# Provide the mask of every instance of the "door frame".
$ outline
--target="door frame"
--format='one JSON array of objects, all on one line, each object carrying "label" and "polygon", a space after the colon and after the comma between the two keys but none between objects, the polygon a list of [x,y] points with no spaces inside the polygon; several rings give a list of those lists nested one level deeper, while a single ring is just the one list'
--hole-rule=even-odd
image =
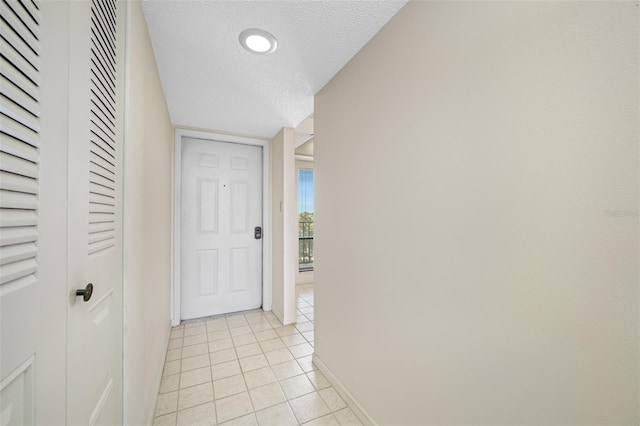
[{"label": "door frame", "polygon": [[262,178],[263,182],[262,195],[262,218],[263,222],[262,255],[262,306],[265,311],[271,311],[272,301],[271,254],[271,218],[270,161],[269,140],[229,135],[225,134],[180,128],[176,128],[174,140],[173,197],[173,232],[171,245],[172,257],[171,321],[172,326],[180,325],[181,309],[181,271],[180,252],[181,230],[181,200],[182,142],[183,138],[194,138],[220,142],[258,146],[262,147],[263,159]]}]

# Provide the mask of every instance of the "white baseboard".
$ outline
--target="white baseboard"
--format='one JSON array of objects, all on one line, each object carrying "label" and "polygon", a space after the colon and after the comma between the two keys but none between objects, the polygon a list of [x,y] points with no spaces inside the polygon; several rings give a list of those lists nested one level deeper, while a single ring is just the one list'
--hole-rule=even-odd
[{"label": "white baseboard", "polygon": [[162,382],[164,366],[166,362],[166,355],[168,351],[169,342],[171,337],[171,330],[172,326],[170,320],[169,325],[169,331],[167,335],[164,347],[165,356],[163,357],[163,361],[160,367],[160,370],[156,377],[158,377],[155,384],[154,388],[155,390],[153,403],[148,418],[147,425],[153,425],[157,403],[157,398],[159,394],[161,383]]},{"label": "white baseboard", "polygon": [[364,409],[344,386],[340,381],[319,357],[314,353],[312,358],[313,362],[323,374],[342,398],[348,405],[354,413],[364,425],[376,425],[376,423],[373,419]]}]

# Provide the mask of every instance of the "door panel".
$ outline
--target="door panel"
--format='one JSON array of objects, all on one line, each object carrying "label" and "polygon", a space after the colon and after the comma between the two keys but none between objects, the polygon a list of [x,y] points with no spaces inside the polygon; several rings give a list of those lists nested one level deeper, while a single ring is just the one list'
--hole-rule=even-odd
[{"label": "door panel", "polygon": [[[125,3],[113,0],[71,1],[70,50],[69,157],[69,189],[68,212],[70,226],[68,236],[68,354],[67,401],[68,423],[82,425],[121,424],[122,417],[122,189],[124,54],[124,21]],[[86,302],[74,292],[90,283],[94,286],[92,297]]]},{"label": "door panel", "polygon": [[66,143],[67,110],[58,106],[66,105],[68,70],[65,62],[59,62],[66,54],[68,10],[65,5],[49,2],[8,0],[0,3],[0,29],[3,39],[0,44],[0,171],[0,420],[3,425],[65,424],[65,401],[64,386],[66,370],[65,346],[66,318]]},{"label": "door panel", "polygon": [[185,138],[182,145],[181,258],[181,317],[185,319],[257,308],[262,305],[262,239],[254,239],[254,228],[262,225],[262,147]]}]

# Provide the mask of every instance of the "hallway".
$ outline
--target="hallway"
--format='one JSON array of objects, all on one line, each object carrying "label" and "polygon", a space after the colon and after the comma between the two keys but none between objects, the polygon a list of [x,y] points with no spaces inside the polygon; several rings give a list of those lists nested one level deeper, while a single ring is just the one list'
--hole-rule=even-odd
[{"label": "hallway", "polygon": [[273,313],[256,310],[186,321],[172,329],[161,386],[156,408],[154,425],[271,425],[276,426],[299,425],[361,425],[355,415],[312,362],[314,334],[314,311],[313,284],[296,286],[297,321],[295,325],[283,326]]}]

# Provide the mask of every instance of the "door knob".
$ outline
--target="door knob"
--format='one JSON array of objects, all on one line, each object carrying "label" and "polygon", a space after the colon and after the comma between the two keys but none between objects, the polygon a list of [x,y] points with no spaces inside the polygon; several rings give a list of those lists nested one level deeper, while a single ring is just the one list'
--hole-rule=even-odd
[{"label": "door knob", "polygon": [[258,226],[254,228],[254,238],[257,239],[261,239],[262,237],[262,228],[259,226]]},{"label": "door knob", "polygon": [[84,301],[85,302],[89,301],[92,295],[93,291],[93,285],[94,284],[90,283],[83,289],[77,289],[76,292],[76,296],[82,296]]}]

